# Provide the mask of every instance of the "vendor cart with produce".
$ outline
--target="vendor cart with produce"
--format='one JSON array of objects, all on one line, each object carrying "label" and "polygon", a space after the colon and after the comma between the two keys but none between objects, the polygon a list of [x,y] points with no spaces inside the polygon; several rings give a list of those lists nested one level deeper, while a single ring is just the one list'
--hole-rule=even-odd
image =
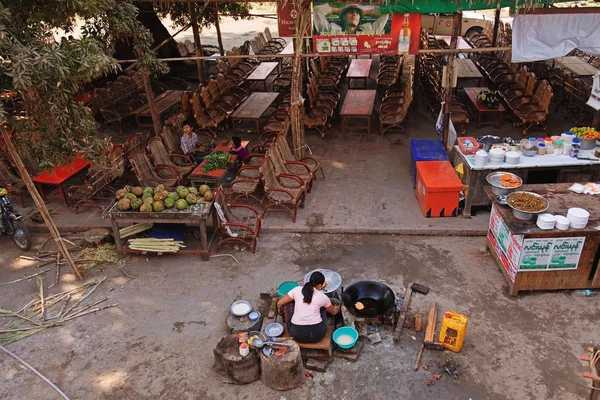
[{"label": "vendor cart with produce", "polygon": [[[201,255],[204,260],[208,260],[210,256],[207,228],[207,221],[211,213],[214,196],[212,191],[207,185],[203,185],[198,188],[181,186],[169,190],[163,184],[153,188],[147,188],[126,186],[116,192],[116,199],[103,211],[103,217],[111,220],[117,251],[128,253],[153,253],[157,254],[172,253],[181,253]],[[198,226],[200,235],[200,246],[195,249],[187,248],[183,241],[167,237],[148,237],[148,232],[152,229],[154,224],[181,224]],[[128,226],[120,228],[123,224]]]}]

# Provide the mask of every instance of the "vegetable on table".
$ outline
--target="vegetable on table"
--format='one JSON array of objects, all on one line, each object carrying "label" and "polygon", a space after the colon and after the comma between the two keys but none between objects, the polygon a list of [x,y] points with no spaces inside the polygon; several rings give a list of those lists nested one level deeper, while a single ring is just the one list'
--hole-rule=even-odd
[{"label": "vegetable on table", "polygon": [[202,170],[204,173],[220,169],[224,169],[228,167],[230,162],[230,154],[222,151],[218,151],[205,157],[206,162]]}]

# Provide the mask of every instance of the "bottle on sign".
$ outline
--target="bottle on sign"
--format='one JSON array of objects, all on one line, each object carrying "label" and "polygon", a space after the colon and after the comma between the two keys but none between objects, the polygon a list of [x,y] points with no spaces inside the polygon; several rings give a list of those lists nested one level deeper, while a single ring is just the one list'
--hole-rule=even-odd
[{"label": "bottle on sign", "polygon": [[410,41],[411,33],[409,19],[409,13],[404,14],[404,19],[402,27],[399,34],[398,45],[398,54],[408,54],[410,46]]}]

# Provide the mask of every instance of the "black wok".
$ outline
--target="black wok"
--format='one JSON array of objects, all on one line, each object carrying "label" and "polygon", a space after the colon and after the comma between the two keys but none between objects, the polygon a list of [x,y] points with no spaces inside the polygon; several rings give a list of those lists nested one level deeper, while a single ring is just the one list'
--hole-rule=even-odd
[{"label": "black wok", "polygon": [[[342,300],[345,307],[353,314],[360,317],[373,318],[382,315],[391,309],[395,304],[395,296],[392,290],[387,286],[381,283],[372,281],[361,281],[348,286],[342,294]],[[364,307],[361,311],[355,307],[357,302],[362,303]]]}]

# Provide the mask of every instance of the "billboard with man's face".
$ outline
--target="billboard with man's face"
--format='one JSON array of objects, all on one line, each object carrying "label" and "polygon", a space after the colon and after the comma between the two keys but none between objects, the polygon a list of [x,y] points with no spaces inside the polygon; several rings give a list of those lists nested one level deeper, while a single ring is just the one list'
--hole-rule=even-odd
[{"label": "billboard with man's face", "polygon": [[418,51],[421,20],[420,14],[414,14],[394,13],[392,6],[374,3],[362,4],[313,0],[313,42],[315,51],[319,53],[342,54],[386,54],[409,53],[414,54]]}]

